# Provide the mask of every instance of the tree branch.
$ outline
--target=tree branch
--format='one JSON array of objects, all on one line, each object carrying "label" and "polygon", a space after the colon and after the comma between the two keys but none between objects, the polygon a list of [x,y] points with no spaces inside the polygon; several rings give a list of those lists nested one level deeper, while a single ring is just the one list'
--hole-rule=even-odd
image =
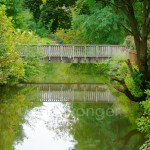
[{"label": "tree branch", "polygon": [[122,93],[124,93],[124,90],[117,86],[114,86],[114,88],[118,91]]},{"label": "tree branch", "polygon": [[130,72],[131,76],[133,74],[133,70],[130,60],[128,59],[129,60],[125,61],[128,67],[129,67]]},{"label": "tree branch", "polygon": [[131,34],[133,35],[133,32],[121,23],[120,24],[124,29],[125,27],[125,31],[126,30]]},{"label": "tree branch", "polygon": [[115,86],[114,87],[115,89],[120,92],[125,94],[131,101],[138,102],[142,101],[146,99],[146,94],[144,93],[141,97],[137,97],[131,94],[131,93],[126,84],[124,80],[121,80],[117,78],[113,77],[110,79],[116,81],[119,83],[121,84],[119,85],[122,85],[124,89],[119,88],[121,87]]},{"label": "tree branch", "polygon": [[111,4],[113,6],[119,9],[123,9],[118,5],[117,5],[114,3],[110,1],[106,0],[100,0],[100,1]]}]

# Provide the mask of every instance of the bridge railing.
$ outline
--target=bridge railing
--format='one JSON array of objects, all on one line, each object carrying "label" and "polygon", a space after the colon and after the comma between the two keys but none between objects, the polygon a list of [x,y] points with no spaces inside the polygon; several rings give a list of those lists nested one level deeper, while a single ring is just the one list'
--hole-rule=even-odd
[{"label": "bridge railing", "polygon": [[115,45],[74,45],[58,44],[59,45],[55,44],[57,45],[32,45],[27,47],[23,46],[22,47],[22,48],[30,50],[31,49],[35,51],[41,51],[50,59],[52,57],[60,57],[62,59],[63,57],[74,58],[85,57],[83,58],[89,57],[93,57],[97,58],[101,57],[102,58],[111,57],[115,54],[119,52],[125,52],[125,46]]},{"label": "bridge railing", "polygon": [[112,45],[35,45],[39,48],[37,49],[41,49],[44,53],[45,54],[49,57],[67,57],[71,58],[80,57],[105,57],[113,57],[111,56],[119,52],[123,52],[125,48],[124,46]]},{"label": "bridge railing", "polygon": [[82,45],[57,44],[53,45],[20,45],[18,48],[22,57],[33,57],[40,58],[46,62],[56,62],[75,63],[102,63],[106,60],[112,57],[117,54],[122,53],[127,56],[127,58],[131,59],[131,53],[127,50],[125,46],[117,45]]}]

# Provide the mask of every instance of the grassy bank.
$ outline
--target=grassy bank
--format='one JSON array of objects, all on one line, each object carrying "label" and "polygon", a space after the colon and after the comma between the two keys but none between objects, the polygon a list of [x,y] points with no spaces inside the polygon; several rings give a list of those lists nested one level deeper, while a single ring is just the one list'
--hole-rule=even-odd
[{"label": "grassy bank", "polygon": [[105,83],[107,82],[107,78],[105,73],[107,66],[103,64],[100,65],[96,64],[68,64],[58,63],[54,64],[50,63],[48,64],[44,64],[43,67],[40,68],[40,74],[39,74],[33,78],[29,79],[29,81],[27,82],[34,83]]}]

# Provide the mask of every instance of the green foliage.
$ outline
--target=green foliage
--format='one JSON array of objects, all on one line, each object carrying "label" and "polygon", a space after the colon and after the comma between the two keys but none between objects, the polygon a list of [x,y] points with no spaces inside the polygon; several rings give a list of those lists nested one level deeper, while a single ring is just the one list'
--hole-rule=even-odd
[{"label": "green foliage", "polygon": [[0,26],[0,84],[4,84],[9,83],[13,84],[13,82],[18,80],[20,78],[24,76],[24,71],[22,59],[21,59],[15,46],[15,39],[14,31],[15,31],[11,22],[11,19],[7,17],[5,13],[5,8],[3,4],[1,7],[0,5],[0,21],[1,19]]},{"label": "green foliage", "polygon": [[28,31],[25,31],[20,29],[16,29],[14,34],[15,34],[16,39],[15,41],[17,45],[26,45],[31,46],[29,45],[44,44],[49,44],[51,43],[50,39],[46,38],[42,38],[38,36],[38,35],[31,31],[32,32]]},{"label": "green foliage", "polygon": [[107,67],[106,65],[88,64],[73,64],[55,63],[56,64],[49,63],[51,64],[46,64],[42,67],[40,72],[36,77],[32,78],[29,79],[28,82],[35,83],[106,83],[108,80],[105,74],[105,69],[106,71]]},{"label": "green foliage", "polygon": [[[80,30],[80,39],[78,42],[79,44],[81,39],[81,41],[86,41],[86,43],[91,44],[117,44],[122,42],[124,33],[122,29],[119,25],[118,22],[120,18],[119,16],[114,14],[113,11],[113,9],[109,6],[105,6],[102,4],[93,0],[88,0],[82,1],[78,0],[76,9],[74,10],[73,11],[72,29],[76,31],[76,30]],[[86,10],[85,8],[86,5]],[[73,36],[72,39],[74,38]]]},{"label": "green foliage", "polygon": [[136,65],[132,64],[132,73],[127,63],[127,57],[123,54],[117,54],[117,55],[110,59],[109,64],[110,69],[108,73],[109,77],[112,78],[114,86],[118,86],[119,87],[123,90],[123,88],[121,84],[115,80],[113,80],[114,79],[116,79],[124,83],[130,91],[132,95],[136,96],[134,97],[139,97],[143,95],[143,89],[142,91],[141,87],[143,83],[142,77],[143,79],[143,77],[138,68]]},{"label": "green foliage", "polygon": [[[53,36],[53,38],[56,42],[57,40],[57,43],[74,44],[84,44],[88,43],[88,41],[86,37],[83,37],[82,32],[81,33],[82,29],[79,28],[75,30],[72,29],[66,30],[63,29],[57,30]],[[76,36],[71,36],[74,35]]]},{"label": "green foliage", "polygon": [[24,9],[24,0],[0,0],[0,4],[2,4],[6,6],[6,14],[7,16],[12,18],[12,21],[15,28],[28,29],[29,29],[29,25],[30,27],[29,23],[32,19],[32,15],[31,14],[28,10]]},{"label": "green foliage", "polygon": [[32,32],[23,31],[18,29],[15,33],[16,39],[17,37],[16,44],[17,48],[20,55],[24,54],[25,56],[25,58],[23,60],[25,72],[25,74],[21,81],[28,81],[29,78],[33,78],[38,74],[40,73],[40,68],[44,65],[42,64],[44,63],[40,62],[40,58],[45,57],[41,50],[39,48],[38,51],[36,46],[30,46],[33,44],[50,44],[50,40],[46,38],[41,38]]},{"label": "green foliage", "polygon": [[147,141],[144,143],[140,149],[141,150],[146,150],[150,148],[150,90],[147,90],[146,92],[147,96],[148,96],[146,101],[140,103],[140,105],[143,111],[143,113],[141,117],[137,119],[138,130],[141,132],[146,134]]},{"label": "green foliage", "polygon": [[[34,44],[49,44],[50,40],[46,38],[41,39],[41,38],[32,32],[20,30],[20,29],[15,30],[11,21],[11,19],[6,16],[5,10],[6,10],[4,5],[0,7],[0,21],[1,19],[0,28],[0,84],[15,84],[17,83],[19,79],[28,80],[28,78],[32,76],[33,77],[40,72],[38,68],[42,67],[40,61],[39,63],[39,58],[44,57],[43,53],[39,50],[40,51],[35,51],[36,46],[34,48],[29,45]],[[23,53],[27,56],[23,59],[20,57]]]},{"label": "green foliage", "polygon": [[36,22],[38,23],[33,23],[32,27],[31,25],[31,30],[33,31],[41,37],[48,37],[50,32],[50,29],[52,22],[51,20],[48,25],[46,26],[48,27],[43,26],[42,22],[40,21]]},{"label": "green foliage", "polygon": [[142,79],[142,75],[139,71],[137,68],[137,70],[135,69],[132,75],[130,74],[127,75],[125,79],[125,82],[127,86],[131,92],[134,96],[139,97],[143,95],[143,90],[141,88],[143,82]]},{"label": "green foliage", "polygon": [[[36,23],[40,23],[45,28],[48,30],[49,30],[49,27],[52,32],[55,32],[58,28],[69,29],[71,25],[71,15],[70,11],[69,6],[74,5],[75,1],[76,0],[68,0],[64,2],[65,1],[59,0],[60,1],[52,0],[48,0],[43,2],[43,4],[41,0],[36,1],[32,0],[26,0],[25,3],[26,7],[30,9],[30,10],[33,14],[34,18],[36,22]],[[50,34],[50,31],[49,32]]]},{"label": "green foliage", "polygon": [[34,19],[37,23],[40,16],[40,12],[41,14],[40,9],[40,5],[42,5],[42,1],[40,0],[35,0],[37,1],[33,0],[25,0],[25,7],[29,9],[31,9],[29,10],[33,13]]}]

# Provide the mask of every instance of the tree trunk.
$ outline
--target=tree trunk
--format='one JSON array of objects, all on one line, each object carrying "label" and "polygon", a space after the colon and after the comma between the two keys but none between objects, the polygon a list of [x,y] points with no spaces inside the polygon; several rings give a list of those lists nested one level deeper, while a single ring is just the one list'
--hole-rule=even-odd
[{"label": "tree trunk", "polygon": [[148,78],[148,71],[147,56],[147,39],[143,39],[139,41],[136,41],[138,40],[134,37],[136,47],[137,53],[138,66],[140,71],[143,75],[145,80],[149,79]]}]

